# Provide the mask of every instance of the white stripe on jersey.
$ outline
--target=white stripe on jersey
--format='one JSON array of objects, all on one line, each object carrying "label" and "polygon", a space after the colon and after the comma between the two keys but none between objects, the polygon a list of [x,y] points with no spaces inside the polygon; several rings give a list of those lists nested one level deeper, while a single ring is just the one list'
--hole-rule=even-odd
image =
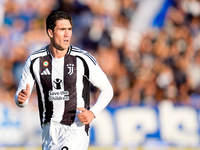
[{"label": "white stripe on jersey", "polygon": [[[53,88],[53,92],[57,92],[64,91],[64,81],[63,83],[64,79],[63,77],[64,71],[64,57],[60,58],[54,58],[52,55],[52,81],[56,81],[56,79],[61,79],[62,84],[61,85],[61,89],[56,90],[58,89]],[[62,120],[62,116],[64,112],[65,106],[65,101],[61,100],[54,100],[53,103],[53,108],[52,121],[60,122]],[[55,86],[54,84],[53,86]]]}]

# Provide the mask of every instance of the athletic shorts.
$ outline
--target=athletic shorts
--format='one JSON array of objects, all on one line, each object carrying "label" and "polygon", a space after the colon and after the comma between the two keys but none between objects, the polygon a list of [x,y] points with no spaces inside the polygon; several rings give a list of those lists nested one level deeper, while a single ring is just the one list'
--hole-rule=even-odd
[{"label": "athletic shorts", "polygon": [[71,126],[65,125],[51,121],[51,123],[48,123],[43,126],[42,137],[42,150],[87,150],[89,145],[89,137],[85,131],[85,127],[84,125],[80,126]]}]

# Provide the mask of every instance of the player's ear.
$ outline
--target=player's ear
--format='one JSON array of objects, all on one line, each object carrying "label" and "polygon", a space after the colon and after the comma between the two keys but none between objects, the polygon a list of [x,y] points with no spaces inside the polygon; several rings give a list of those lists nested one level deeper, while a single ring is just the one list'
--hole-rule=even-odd
[{"label": "player's ear", "polygon": [[47,31],[50,38],[53,38],[53,31],[51,29],[47,29],[49,30]]}]

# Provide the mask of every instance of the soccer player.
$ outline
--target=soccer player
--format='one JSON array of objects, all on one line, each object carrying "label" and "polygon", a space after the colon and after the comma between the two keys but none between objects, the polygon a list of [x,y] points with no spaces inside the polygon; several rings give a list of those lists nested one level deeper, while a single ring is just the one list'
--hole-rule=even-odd
[{"label": "soccer player", "polygon": [[[38,103],[42,132],[42,150],[84,150],[88,149],[89,143],[89,125],[94,118],[106,107],[113,97],[113,90],[111,85],[104,72],[102,71],[94,57],[87,52],[70,44],[72,34],[73,22],[71,17],[67,13],[60,11],[54,11],[46,18],[46,30],[50,40],[50,44],[31,54],[27,59],[23,70],[22,75],[15,97],[16,104],[20,107],[25,107],[27,104],[34,84],[36,84],[38,99]],[[101,91],[95,104],[90,109],[90,82]]]}]

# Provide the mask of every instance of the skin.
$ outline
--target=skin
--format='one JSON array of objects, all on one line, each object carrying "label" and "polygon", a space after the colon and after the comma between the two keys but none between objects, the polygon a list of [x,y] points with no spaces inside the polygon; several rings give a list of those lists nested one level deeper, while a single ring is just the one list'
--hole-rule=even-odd
[{"label": "skin", "polygon": [[[68,50],[69,45],[70,45],[72,34],[72,26],[69,21],[70,20],[63,19],[62,20],[58,20],[56,21],[56,25],[53,32],[51,29],[50,30],[49,28],[47,32],[50,39],[50,51],[54,58],[60,58],[64,57]],[[95,117],[92,111],[86,109],[82,107],[81,108],[77,108],[80,112],[78,115],[79,119],[84,125],[87,124],[91,123],[92,121]],[[20,91],[18,97],[18,101],[21,105],[22,104],[27,100],[30,95],[30,88],[28,83],[26,86],[26,89],[21,90],[21,93]]]},{"label": "skin", "polygon": [[64,19],[62,20],[58,20],[56,21],[56,25],[53,32],[51,29],[48,29],[48,34],[50,38],[50,50],[54,58],[59,58],[64,57],[68,50],[69,45],[70,45],[72,34],[72,26],[68,20]]}]

